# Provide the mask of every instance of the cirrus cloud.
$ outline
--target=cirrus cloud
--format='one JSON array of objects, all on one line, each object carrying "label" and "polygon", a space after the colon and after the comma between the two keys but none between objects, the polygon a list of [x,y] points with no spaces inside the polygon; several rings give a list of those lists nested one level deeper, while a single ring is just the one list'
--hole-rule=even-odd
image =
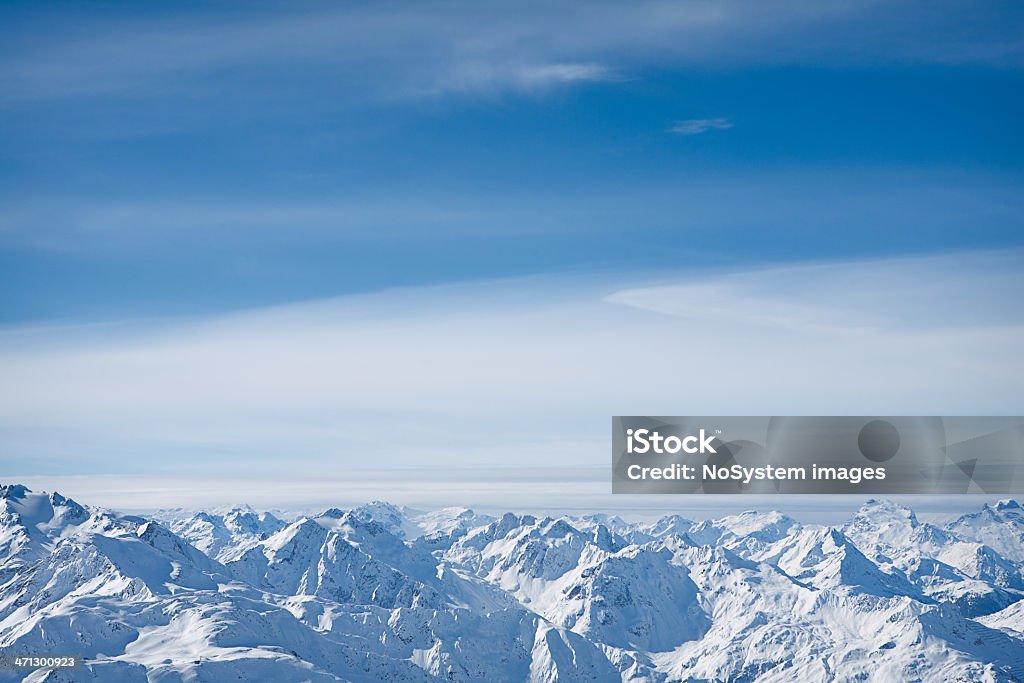
[{"label": "cirrus cloud", "polygon": [[681,120],[674,123],[670,130],[673,133],[686,136],[698,135],[709,131],[730,129],[734,126],[729,119],[721,117],[716,118],[694,119]]}]

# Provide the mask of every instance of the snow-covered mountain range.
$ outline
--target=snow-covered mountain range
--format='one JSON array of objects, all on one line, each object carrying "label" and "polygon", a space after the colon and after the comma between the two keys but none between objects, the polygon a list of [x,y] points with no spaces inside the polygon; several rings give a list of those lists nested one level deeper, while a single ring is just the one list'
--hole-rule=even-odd
[{"label": "snow-covered mountain range", "polygon": [[86,506],[62,496],[11,485],[0,487],[0,654],[81,655],[85,663],[77,669],[46,671],[0,669],[0,681],[251,681],[454,682],[589,681],[1024,681],[1024,509],[1014,501],[1002,502],[938,527],[918,520],[912,510],[884,501],[869,501],[842,527],[806,526],[778,513],[747,513],[694,523],[676,514],[642,525],[601,514],[567,519],[508,514],[496,518],[457,508],[424,513],[379,502],[290,520],[244,508],[190,515],[128,516]]}]

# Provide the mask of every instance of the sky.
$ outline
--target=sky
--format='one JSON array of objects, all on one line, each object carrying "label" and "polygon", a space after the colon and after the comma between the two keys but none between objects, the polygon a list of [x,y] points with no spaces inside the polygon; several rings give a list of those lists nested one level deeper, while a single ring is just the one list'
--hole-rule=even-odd
[{"label": "sky", "polygon": [[[0,15],[0,476],[115,506],[210,504],[223,497],[289,506],[322,499],[388,498],[411,503],[558,507],[549,500],[572,488],[579,509],[648,505],[604,493],[611,414],[1024,414],[1024,310],[1024,7],[1014,2],[661,2],[611,3],[3,3]],[[549,492],[552,466],[574,472]],[[516,476],[480,475],[496,467]]]}]

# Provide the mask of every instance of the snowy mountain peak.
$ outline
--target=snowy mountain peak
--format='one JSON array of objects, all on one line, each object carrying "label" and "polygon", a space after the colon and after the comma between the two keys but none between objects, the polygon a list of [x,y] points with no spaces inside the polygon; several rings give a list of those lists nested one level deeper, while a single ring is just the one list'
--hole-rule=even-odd
[{"label": "snowy mountain peak", "polygon": [[655,537],[659,537],[671,534],[678,535],[686,534],[693,527],[694,523],[690,520],[677,514],[662,517],[646,528],[647,533]]},{"label": "snowy mountain peak", "polygon": [[322,543],[329,533],[325,528],[314,519],[306,517],[295,521],[265,541],[262,545],[266,548],[276,552],[291,545],[302,544]]},{"label": "snowy mountain peak", "polygon": [[421,513],[410,516],[412,520],[421,530],[424,535],[444,534],[455,535],[463,535],[471,529],[487,525],[495,520],[491,516],[477,513],[471,509],[462,507],[450,507]]},{"label": "snowy mountain peak", "polygon": [[355,515],[383,522],[386,520],[399,520],[403,515],[403,511],[400,507],[393,504],[377,500],[364,504],[355,507],[350,511]]},{"label": "snowy mountain peak", "polygon": [[0,499],[0,524],[4,524],[3,517],[8,518],[6,524],[19,526],[37,542],[56,539],[62,534],[64,527],[82,525],[89,517],[89,512],[78,503],[57,493],[34,492],[23,485],[3,486],[4,495]]},{"label": "snowy mountain peak", "polygon": [[964,515],[947,524],[944,529],[961,537],[984,544],[1002,556],[1016,562],[1024,562],[1024,509],[1014,500],[1003,500],[994,505],[984,505],[981,511]]},{"label": "snowy mountain peak", "polygon": [[695,543],[701,545],[722,545],[735,549],[741,546],[748,548],[750,552],[766,548],[800,529],[800,525],[793,519],[778,512],[759,513],[752,511],[746,511],[737,515],[729,516],[715,520],[706,520],[693,525],[685,534]]},{"label": "snowy mountain peak", "polygon": [[556,538],[562,538],[571,535],[578,535],[581,533],[566,520],[562,518],[555,519],[548,517],[541,521],[541,526],[540,533],[545,536]]},{"label": "snowy mountain peak", "polygon": [[919,525],[916,515],[909,507],[903,506],[886,499],[881,500],[869,499],[858,510],[855,517],[879,520],[886,518],[915,527]]},{"label": "snowy mountain peak", "polygon": [[922,525],[911,509],[886,500],[868,500],[842,529],[863,546],[875,550],[876,546],[887,553],[899,548],[919,545],[923,537],[928,535],[943,536],[942,532],[930,525]]},{"label": "snowy mountain peak", "polygon": [[0,485],[0,498],[11,499],[22,499],[32,491],[25,486],[18,484],[14,484],[10,485]]},{"label": "snowy mountain peak", "polygon": [[373,502],[355,507],[347,515],[350,524],[357,524],[361,522],[371,522],[377,524],[386,531],[402,539],[411,539],[420,536],[423,530],[408,518],[406,510],[395,505],[380,501]]},{"label": "snowy mountain peak", "polygon": [[224,524],[233,534],[265,535],[274,533],[284,527],[285,523],[269,512],[257,513],[249,507],[232,509],[222,517]]}]

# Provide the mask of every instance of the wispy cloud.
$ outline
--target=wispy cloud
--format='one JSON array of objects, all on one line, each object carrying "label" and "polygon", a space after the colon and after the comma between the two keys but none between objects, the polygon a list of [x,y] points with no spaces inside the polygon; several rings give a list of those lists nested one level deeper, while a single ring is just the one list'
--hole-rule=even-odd
[{"label": "wispy cloud", "polygon": [[698,135],[709,131],[718,130],[725,130],[733,127],[733,124],[726,118],[717,117],[719,118],[695,119],[690,119],[677,121],[669,130],[673,133],[686,136]]},{"label": "wispy cloud", "polygon": [[638,273],[590,278],[548,278],[402,290],[187,320],[129,322],[114,326],[7,328],[0,336],[0,375],[14,391],[0,392],[0,471],[10,474],[232,472],[242,460],[248,471],[272,476],[303,468],[329,475],[375,463],[399,467],[591,465],[605,461],[607,418],[615,414],[913,414],[1008,413],[1024,409],[1024,391],[1018,379],[1024,372],[1024,319],[1013,295],[1024,287],[1020,253],[802,265],[653,282]]},{"label": "wispy cloud", "polygon": [[238,68],[275,74],[274,67],[287,67],[290,83],[329,82],[343,95],[345,90],[387,99],[476,91],[535,90],[560,85],[606,80],[612,72],[597,61],[567,59],[545,44],[550,38],[536,35],[538,26],[516,20],[505,24],[500,10],[490,14],[476,10],[451,14],[428,12],[413,4],[378,9],[356,8],[319,10],[244,17],[186,13],[167,19],[102,21],[82,32],[80,25],[70,25],[62,39],[7,60],[0,67],[0,79],[7,102],[87,96],[137,97],[150,95],[173,96],[184,90],[204,92],[210,80],[229,90]]},{"label": "wispy cloud", "polygon": [[550,83],[603,80],[610,78],[610,71],[605,67],[598,64],[585,64],[563,63],[538,66],[524,69],[520,76],[525,82],[543,85]]},{"label": "wispy cloud", "polygon": [[652,65],[746,63],[954,62],[977,62],[1019,66],[1024,60],[1019,18],[1011,5],[988,4],[983,16],[974,5],[953,0],[939,4],[908,0],[895,4],[792,1],[769,6],[738,0],[695,0],[675,4],[646,0],[636,3],[558,3],[525,11],[516,3],[455,3],[428,8],[416,3],[338,6],[334,4],[297,11],[152,10],[119,16],[77,15],[46,20],[46,31],[30,42],[17,40],[18,22],[9,22],[8,49],[0,69],[1,102],[12,103],[86,96],[126,97],[173,96],[183,90],[221,96],[235,84],[240,69],[251,69],[251,78],[279,78],[284,68],[289,82],[306,81],[363,97],[404,97],[496,89],[519,90],[604,80],[610,72],[625,73]]},{"label": "wispy cloud", "polygon": [[568,85],[612,81],[617,78],[612,70],[602,64],[592,63],[574,63],[524,64],[480,61],[451,64],[449,68],[437,74],[432,80],[425,82],[420,90],[422,94],[438,96],[456,92],[490,94],[511,90],[523,92],[537,92]]},{"label": "wispy cloud", "polygon": [[842,230],[857,224],[865,242],[896,231],[934,231],[940,227],[948,234],[967,236],[980,221],[990,229],[1009,230],[1017,225],[1024,205],[1018,176],[982,172],[914,171],[872,168],[847,170],[827,169],[734,173],[707,172],[699,176],[674,177],[603,193],[590,187],[523,190],[515,185],[487,191],[457,192],[410,186],[395,180],[382,190],[285,199],[263,196],[172,194],[147,197],[43,197],[9,201],[0,223],[0,245],[80,252],[118,252],[134,248],[184,249],[189,255],[198,243],[246,243],[251,248],[271,243],[272,248],[263,250],[265,265],[276,261],[282,244],[317,244],[321,250],[338,243],[434,240],[440,237],[550,236],[615,231],[642,212],[670,218],[651,226],[635,225],[634,229],[657,233],[661,224],[702,238],[737,233],[737,227],[762,225],[766,214],[795,231]]}]

